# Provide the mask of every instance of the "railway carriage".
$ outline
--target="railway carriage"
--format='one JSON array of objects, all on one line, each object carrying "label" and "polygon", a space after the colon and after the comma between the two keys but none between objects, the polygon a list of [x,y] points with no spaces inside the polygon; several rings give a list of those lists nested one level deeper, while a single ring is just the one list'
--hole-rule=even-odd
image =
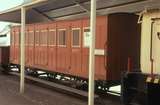
[{"label": "railway carriage", "polygon": [[[46,23],[28,24],[26,27],[25,45],[26,67],[31,69],[34,71],[40,70],[52,74],[61,74],[66,75],[70,77],[75,77],[79,79],[88,80],[89,59],[89,55],[90,37],[91,36],[89,26],[89,18],[81,18],[83,19],[68,20],[58,21]],[[128,64],[128,58],[132,61],[130,68],[139,68],[139,59],[140,29],[139,25],[137,23],[138,18],[136,15],[127,13],[119,13],[115,14],[111,14],[106,16],[97,16],[96,33],[96,38],[95,61],[95,80],[107,88],[110,83],[113,85],[120,84],[121,71],[127,70]],[[19,59],[20,55],[19,51],[20,49],[19,42],[20,30],[20,26],[13,26],[11,29],[11,40],[10,63],[13,64],[19,65]]]}]

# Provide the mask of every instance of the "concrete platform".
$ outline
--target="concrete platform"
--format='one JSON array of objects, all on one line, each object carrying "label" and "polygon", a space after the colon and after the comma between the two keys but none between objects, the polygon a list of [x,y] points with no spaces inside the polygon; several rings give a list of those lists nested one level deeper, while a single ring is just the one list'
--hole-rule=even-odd
[{"label": "concrete platform", "polygon": [[[23,94],[23,95],[19,93],[19,78],[15,76],[7,75],[3,75],[5,74],[0,73],[0,104],[3,105],[87,105],[87,101],[85,100],[79,99],[76,97],[72,96],[57,92],[51,89],[48,89],[41,87],[35,85],[34,82],[28,83],[26,83],[25,88],[25,94]],[[101,99],[98,103],[97,101],[96,105],[102,105],[103,102],[103,105],[120,105],[120,103],[119,99],[115,98],[107,97],[109,98],[105,97],[107,98]]]}]

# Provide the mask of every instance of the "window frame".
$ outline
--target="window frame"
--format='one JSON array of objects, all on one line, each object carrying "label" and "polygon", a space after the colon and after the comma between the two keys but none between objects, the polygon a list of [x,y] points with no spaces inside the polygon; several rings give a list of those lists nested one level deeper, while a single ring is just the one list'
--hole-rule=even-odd
[{"label": "window frame", "polygon": [[[58,41],[57,45],[60,47],[67,47],[67,29],[65,28],[61,28],[63,29],[58,29],[58,33],[57,31],[58,35],[58,36],[57,40],[58,39],[57,43]],[[66,40],[65,45],[60,45],[59,42],[59,32],[61,31],[66,31],[66,38],[65,42]]]},{"label": "window frame", "polygon": [[19,46],[20,44],[20,32],[19,31],[15,31],[16,40],[15,41],[15,46]]},{"label": "window frame", "polygon": [[[41,46],[47,46],[48,45],[48,30],[46,29],[42,30],[40,30],[40,34],[38,35],[40,35],[39,40],[40,43],[38,44]],[[41,32],[46,32],[46,35],[47,39],[46,40],[47,42],[44,44],[41,43]]]},{"label": "window frame", "polygon": [[56,46],[56,40],[57,42],[56,35],[56,29],[49,29],[48,32],[48,36],[49,38],[49,32],[54,32],[55,33],[54,37],[55,41],[54,44],[51,45],[48,38],[48,42],[48,46]]},{"label": "window frame", "polygon": [[91,48],[89,46],[85,46],[84,43],[84,31],[85,29],[89,29],[91,32],[90,27],[83,27],[83,39],[82,44],[83,42],[82,46],[85,48]]},{"label": "window frame", "polygon": [[[40,44],[40,30],[35,30],[35,39],[34,40],[35,46],[39,46]],[[37,34],[36,36],[37,31],[39,33],[38,36],[38,43],[36,42],[37,40],[36,41],[37,37]]]},{"label": "window frame", "polygon": [[[33,46],[34,44],[35,38],[34,34],[35,35],[34,31],[33,30],[29,30],[31,31],[28,31],[28,46]],[[33,39],[34,37],[32,45],[29,40],[30,34],[31,32],[33,35]]]},{"label": "window frame", "polygon": [[11,40],[11,45],[14,46],[15,44],[15,31],[12,31],[11,34],[10,40],[11,38],[10,42]]},{"label": "window frame", "polygon": [[29,39],[28,34],[28,30],[25,30],[25,46],[28,46],[29,45],[28,41],[29,41],[28,37]]},{"label": "window frame", "polygon": [[[71,31],[71,46],[75,48],[77,48],[81,47],[81,28],[72,28]],[[75,30],[79,30],[79,44],[77,45],[73,45],[73,31]]]}]

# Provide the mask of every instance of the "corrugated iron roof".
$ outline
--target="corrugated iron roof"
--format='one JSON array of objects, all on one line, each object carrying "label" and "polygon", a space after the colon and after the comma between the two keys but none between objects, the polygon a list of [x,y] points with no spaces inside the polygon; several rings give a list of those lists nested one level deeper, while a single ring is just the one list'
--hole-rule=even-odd
[{"label": "corrugated iron roof", "polygon": [[[43,2],[33,6],[27,10],[26,20],[27,18],[27,23],[31,23],[45,21],[50,21],[66,19],[80,18],[85,16],[89,16],[90,6],[90,0],[50,0]],[[100,15],[106,15],[112,13],[123,12],[127,12],[132,13],[139,12],[145,9],[149,9],[158,8],[160,7],[160,0],[97,0],[97,14]],[[8,12],[1,12],[0,15],[0,19],[1,21],[18,22],[19,24],[20,20],[20,7],[17,7]]]}]

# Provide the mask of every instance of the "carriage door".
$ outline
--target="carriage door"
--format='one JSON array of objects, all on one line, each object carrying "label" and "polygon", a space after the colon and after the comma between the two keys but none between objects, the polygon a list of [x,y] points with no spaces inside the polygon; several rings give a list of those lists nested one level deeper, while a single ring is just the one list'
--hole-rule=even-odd
[{"label": "carriage door", "polygon": [[28,60],[27,58],[28,62],[28,65],[31,66],[33,65],[34,61],[34,25],[30,25],[28,28]]},{"label": "carriage door", "polygon": [[15,54],[14,52],[15,56],[15,63],[18,64],[20,63],[20,45],[19,47],[20,43],[20,39],[19,41],[20,37],[20,33],[21,35],[20,30],[20,29],[21,28],[17,27],[15,29],[14,39],[15,37],[15,48],[14,46],[15,50]]},{"label": "carriage door", "polygon": [[67,21],[65,22],[57,22],[57,69],[60,73],[64,73],[68,74],[70,69],[70,36],[69,31],[70,33],[69,28],[69,24],[71,23]]},{"label": "carriage door", "polygon": [[48,33],[48,24],[44,24],[46,25],[40,25],[40,65],[46,68],[48,65],[48,57],[47,53],[48,51],[48,47],[47,42],[48,44],[47,39],[48,35],[47,37]]},{"label": "carriage door", "polygon": [[28,33],[28,25],[25,30],[25,63],[28,67],[28,36],[29,38]]},{"label": "carriage door", "polygon": [[152,72],[156,73],[160,73],[160,20],[158,19],[159,20],[155,20],[153,24],[153,28],[152,26],[153,30],[153,32],[152,39],[153,37],[152,42],[153,46],[151,47],[153,47],[152,52],[153,56],[152,54],[153,60],[153,69],[154,71]]},{"label": "carriage door", "polygon": [[15,31],[14,27],[12,28],[11,29],[11,41],[10,54],[10,62],[13,63],[14,63],[15,57],[15,37],[14,39],[15,35]]},{"label": "carriage door", "polygon": [[55,23],[51,23],[49,26],[48,35],[48,62],[49,60],[48,65],[49,70],[54,70],[55,72],[56,68],[56,62],[57,64],[56,60],[57,58],[56,54],[57,50],[56,52],[57,47],[56,49],[57,45],[56,47],[56,24]]},{"label": "carriage door", "polygon": [[36,66],[40,65],[39,61],[40,63],[40,51],[38,50],[40,50],[39,46],[40,40],[39,42],[40,37],[39,39],[40,35],[40,32],[39,25],[35,25],[35,41],[34,46],[35,44],[34,51],[34,57],[35,55],[34,59],[34,63]]},{"label": "carriage door", "polygon": [[71,24],[71,44],[70,42],[71,46],[71,64],[70,73],[75,75],[77,76],[81,76],[82,72],[81,70],[82,68],[82,53],[81,42],[81,38],[82,34],[81,36],[82,31],[81,33],[82,21],[80,20],[78,21],[73,21]]}]

